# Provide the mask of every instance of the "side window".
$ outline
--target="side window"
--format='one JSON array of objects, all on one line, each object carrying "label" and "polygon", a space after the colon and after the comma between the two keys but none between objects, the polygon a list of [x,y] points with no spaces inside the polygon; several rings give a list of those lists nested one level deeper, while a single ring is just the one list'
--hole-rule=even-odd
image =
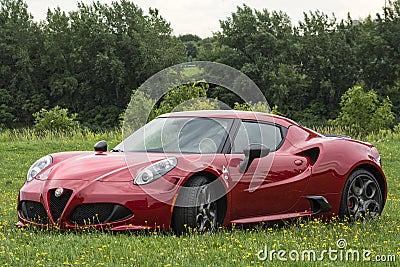
[{"label": "side window", "polygon": [[234,143],[232,147],[231,153],[235,154],[239,153],[243,153],[243,149],[247,147],[250,143],[258,143],[263,144],[269,147],[274,152],[281,143],[283,138],[280,128],[274,125],[268,124],[267,123],[249,122],[243,121],[241,124],[237,134],[235,138]]}]

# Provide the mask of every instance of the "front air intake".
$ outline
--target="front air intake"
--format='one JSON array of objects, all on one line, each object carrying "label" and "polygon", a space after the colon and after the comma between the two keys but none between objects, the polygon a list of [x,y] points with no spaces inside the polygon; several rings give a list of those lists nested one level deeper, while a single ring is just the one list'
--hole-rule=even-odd
[{"label": "front air intake", "polygon": [[73,191],[72,190],[64,189],[62,194],[58,196],[56,193],[57,189],[53,189],[49,191],[50,197],[50,208],[51,212],[54,222],[57,222],[61,215],[67,203],[71,196]]},{"label": "front air intake", "polygon": [[133,215],[132,211],[125,207],[117,204],[107,203],[92,203],[88,204],[83,204],[76,207],[71,214],[69,219],[71,223],[79,225],[90,225],[99,224],[110,223],[126,219]]},{"label": "front air intake", "polygon": [[43,206],[40,202],[30,201],[22,201],[19,208],[20,214],[23,218],[27,220],[35,223],[44,224],[48,224],[49,220],[49,219],[45,210]]}]

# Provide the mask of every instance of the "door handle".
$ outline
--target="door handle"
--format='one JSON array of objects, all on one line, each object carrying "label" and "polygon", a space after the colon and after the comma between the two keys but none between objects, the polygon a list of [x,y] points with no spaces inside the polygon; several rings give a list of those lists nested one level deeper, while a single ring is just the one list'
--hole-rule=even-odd
[{"label": "door handle", "polygon": [[298,166],[302,165],[303,164],[303,160],[299,159],[298,159],[294,161],[294,164]]}]

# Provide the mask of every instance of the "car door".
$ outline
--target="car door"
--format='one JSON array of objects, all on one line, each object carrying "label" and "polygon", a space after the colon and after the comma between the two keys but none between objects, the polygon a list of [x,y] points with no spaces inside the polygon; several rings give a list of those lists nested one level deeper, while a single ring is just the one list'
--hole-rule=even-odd
[{"label": "car door", "polygon": [[[231,192],[231,219],[252,217],[272,214],[283,213],[291,208],[298,200],[302,195],[307,184],[311,169],[309,159],[303,156],[293,155],[279,149],[285,140],[284,137],[285,129],[278,125],[253,121],[242,121],[232,144],[231,153],[226,155],[228,166],[228,171],[233,183],[235,184]],[[266,156],[262,158],[256,158],[251,164],[245,174],[240,170],[239,165],[244,158],[243,149],[247,147],[251,143],[257,143],[265,145],[271,149],[271,152]]]}]

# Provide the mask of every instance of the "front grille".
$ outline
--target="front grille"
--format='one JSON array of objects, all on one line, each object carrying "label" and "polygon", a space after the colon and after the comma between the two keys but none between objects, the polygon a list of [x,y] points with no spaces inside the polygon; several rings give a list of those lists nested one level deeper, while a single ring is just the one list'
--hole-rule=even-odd
[{"label": "front grille", "polygon": [[79,225],[87,225],[108,223],[118,221],[129,218],[134,213],[127,208],[123,206],[117,204],[105,203],[93,203],[89,204],[83,204],[76,207],[71,214],[69,219],[71,223]]},{"label": "front grille", "polygon": [[72,190],[64,189],[64,191],[61,196],[57,197],[55,195],[56,188],[51,190],[49,190],[50,198],[50,208],[52,216],[54,220],[54,222],[57,222],[61,215],[67,203],[71,196],[73,191]]},{"label": "front grille", "polygon": [[49,221],[49,219],[45,210],[43,206],[40,202],[28,201],[22,201],[20,205],[20,209],[22,217],[27,220],[30,221],[37,223],[43,224],[47,224]]}]

